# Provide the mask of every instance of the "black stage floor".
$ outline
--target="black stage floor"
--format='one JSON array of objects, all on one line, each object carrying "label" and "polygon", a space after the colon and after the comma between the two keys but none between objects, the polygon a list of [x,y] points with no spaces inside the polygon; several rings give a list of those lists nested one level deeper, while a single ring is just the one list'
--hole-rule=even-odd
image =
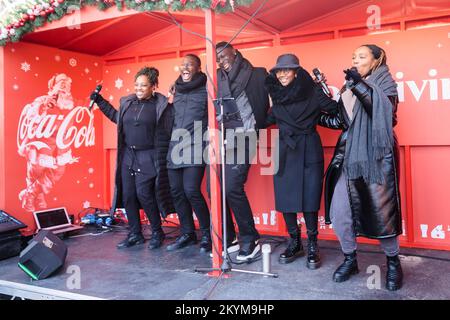
[{"label": "black stage floor", "polygon": [[[368,245],[360,245],[358,249],[358,258],[360,273],[343,283],[334,283],[331,279],[333,271],[344,260],[336,241],[320,241],[322,267],[316,270],[307,269],[304,256],[287,265],[278,264],[277,258],[286,244],[280,244],[281,238],[262,237],[262,241],[272,243],[271,272],[279,274],[278,278],[269,278],[259,275],[231,272],[228,277],[217,278],[193,271],[197,267],[211,267],[211,259],[208,254],[200,254],[198,246],[191,246],[172,253],[165,249],[167,243],[173,239],[166,240],[164,248],[148,251],[146,244],[136,247],[120,250],[116,249],[116,245],[126,234],[126,230],[121,229],[97,235],[95,228],[85,228],[84,232],[64,240],[68,247],[68,254],[63,268],[56,274],[46,279],[33,282],[17,265],[18,257],[0,261],[0,280],[20,284],[24,284],[106,299],[195,300],[339,300],[343,299],[358,300],[450,299],[450,252],[443,251],[412,249],[402,249],[401,259],[405,276],[403,288],[396,292],[389,292],[384,289],[386,266],[385,258],[378,246]],[[262,271],[262,260],[251,263],[232,267],[248,270]],[[174,238],[178,231],[174,228],[165,228]],[[79,271],[80,278],[74,281],[73,275]]]}]

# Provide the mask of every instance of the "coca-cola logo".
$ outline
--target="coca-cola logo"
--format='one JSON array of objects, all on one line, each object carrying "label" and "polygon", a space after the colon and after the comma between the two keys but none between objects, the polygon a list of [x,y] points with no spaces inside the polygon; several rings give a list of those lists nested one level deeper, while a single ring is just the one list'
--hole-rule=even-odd
[{"label": "coca-cola logo", "polygon": [[[90,147],[95,145],[95,133],[93,112],[84,106],[79,106],[72,109],[67,115],[47,114],[40,115],[30,111],[30,108],[25,107],[20,116],[17,137],[17,144],[18,148],[29,146],[33,146],[38,149],[47,148],[51,149],[44,139],[55,138],[56,147],[60,149],[66,149],[71,147],[78,148],[82,146]],[[87,118],[88,125],[81,125]]]}]

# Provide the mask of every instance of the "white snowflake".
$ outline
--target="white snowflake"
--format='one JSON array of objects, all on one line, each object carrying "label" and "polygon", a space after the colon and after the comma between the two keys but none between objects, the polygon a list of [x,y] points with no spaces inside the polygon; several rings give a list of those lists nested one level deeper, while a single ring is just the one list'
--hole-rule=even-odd
[{"label": "white snowflake", "polygon": [[69,65],[73,67],[76,67],[77,65],[77,60],[75,58],[71,58],[70,60],[69,58]]},{"label": "white snowflake", "polygon": [[11,52],[14,53],[15,52],[15,48],[11,48]]},{"label": "white snowflake", "polygon": [[27,72],[31,70],[31,65],[25,61],[26,62],[21,63],[21,70],[24,70],[22,71]]},{"label": "white snowflake", "polygon": [[98,63],[96,61],[94,64],[95,67],[98,67]]},{"label": "white snowflake", "polygon": [[128,89],[126,89],[127,93],[130,92],[130,89],[126,88]]},{"label": "white snowflake", "polygon": [[13,85],[13,90],[18,91],[19,90],[19,86],[16,84]]},{"label": "white snowflake", "polygon": [[117,80],[115,82],[115,87],[120,90],[123,86],[123,80],[119,78],[117,78]]},{"label": "white snowflake", "polygon": [[440,42],[437,46],[438,48],[442,48],[443,46]]},{"label": "white snowflake", "polygon": [[35,60],[38,61],[41,59],[39,57],[35,57]]},{"label": "white snowflake", "polygon": [[88,171],[89,174],[93,174],[94,172],[94,168],[89,168]]},{"label": "white snowflake", "polygon": [[75,182],[78,184],[80,184],[80,181],[78,180]]},{"label": "white snowflake", "polygon": [[90,71],[88,68],[85,68],[84,71],[87,75]]},{"label": "white snowflake", "polygon": [[54,57],[55,61],[60,62],[61,61],[61,57],[58,55],[57,55]]},{"label": "white snowflake", "polygon": [[38,73],[35,73],[35,77],[38,77]]},{"label": "white snowflake", "polygon": [[53,200],[56,201],[57,201],[57,197],[54,197]]},{"label": "white snowflake", "polygon": [[131,72],[130,68],[129,70],[128,68],[126,72],[128,73],[126,74],[128,74],[132,73]]},{"label": "white snowflake", "polygon": [[94,183],[90,183],[89,186],[89,188],[92,188],[90,189],[94,188]]},{"label": "white snowflake", "polygon": [[109,97],[110,102],[111,101],[115,100],[114,99],[114,98],[111,94]]},{"label": "white snowflake", "polygon": [[100,198],[102,196],[99,194],[97,194],[97,197]]},{"label": "white snowflake", "polygon": [[109,72],[109,70],[107,70],[104,72],[108,74]]},{"label": "white snowflake", "polygon": [[83,208],[86,209],[84,208],[89,208],[90,206],[90,202],[86,200],[86,201],[83,202]]}]

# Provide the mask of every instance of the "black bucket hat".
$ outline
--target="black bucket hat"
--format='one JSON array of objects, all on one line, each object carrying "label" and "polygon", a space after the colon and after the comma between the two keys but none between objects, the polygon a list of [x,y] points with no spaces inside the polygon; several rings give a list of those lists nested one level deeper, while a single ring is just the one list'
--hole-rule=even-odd
[{"label": "black bucket hat", "polygon": [[284,54],[279,56],[277,59],[276,65],[269,71],[273,73],[277,70],[280,69],[296,69],[300,68],[299,60],[297,56],[293,54],[289,53],[288,54]]}]

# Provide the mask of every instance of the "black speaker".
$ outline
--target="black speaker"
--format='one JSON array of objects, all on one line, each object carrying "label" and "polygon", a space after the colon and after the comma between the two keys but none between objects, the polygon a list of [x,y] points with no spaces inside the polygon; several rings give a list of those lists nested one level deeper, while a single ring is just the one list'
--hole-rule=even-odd
[{"label": "black speaker", "polygon": [[67,247],[61,239],[48,230],[41,230],[29,243],[27,247],[20,253],[19,267],[33,279],[38,280],[46,278],[63,266],[67,255]]}]

